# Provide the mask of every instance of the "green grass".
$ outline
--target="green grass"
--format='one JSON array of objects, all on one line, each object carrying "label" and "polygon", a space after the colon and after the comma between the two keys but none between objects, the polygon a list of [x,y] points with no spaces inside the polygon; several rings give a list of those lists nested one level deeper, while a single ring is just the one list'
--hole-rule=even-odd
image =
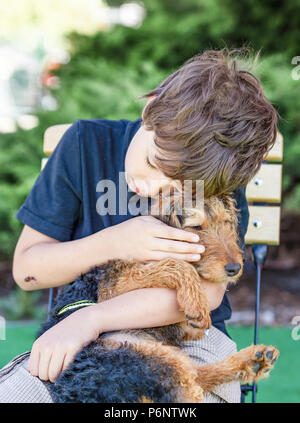
[{"label": "green grass", "polygon": [[[269,378],[259,382],[258,387],[257,402],[264,403],[300,403],[300,383],[299,379],[300,371],[300,366],[299,353],[300,341],[294,341],[291,336],[291,328],[280,327],[278,328],[266,328],[260,328],[259,342],[264,344],[276,346],[280,351],[280,356],[276,365]],[[34,336],[39,328],[39,324],[9,325],[6,329],[6,341],[0,341],[0,368],[15,356],[30,349],[34,340]],[[229,333],[240,349],[252,344],[253,340],[253,327],[228,327]],[[246,402],[251,402],[250,394],[248,394]]]},{"label": "green grass", "polygon": [[7,323],[6,332],[6,340],[0,340],[0,368],[6,364],[13,358],[17,355],[29,350],[30,350],[34,341],[35,334],[37,333],[39,327],[38,323],[34,324],[30,323],[20,324],[14,323],[11,325]]},{"label": "green grass", "polygon": [[[263,344],[276,346],[280,350],[280,355],[275,367],[268,379],[261,380],[258,384],[257,402],[262,403],[300,403],[300,382],[299,378],[300,372],[300,363],[299,359],[300,341],[293,340],[291,336],[292,329],[284,327],[266,327],[260,329],[259,336],[259,343]],[[253,343],[253,327],[229,327],[228,330],[231,337],[237,343],[238,349],[244,348]],[[248,393],[246,402],[252,402]]]}]

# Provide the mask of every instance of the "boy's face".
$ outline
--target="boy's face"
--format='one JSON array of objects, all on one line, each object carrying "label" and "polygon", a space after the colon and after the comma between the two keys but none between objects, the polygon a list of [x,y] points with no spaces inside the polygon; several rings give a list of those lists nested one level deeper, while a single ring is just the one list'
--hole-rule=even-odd
[{"label": "boy's face", "polygon": [[[155,167],[153,158],[156,154],[161,157],[161,152],[159,154],[154,142],[154,131],[147,131],[142,124],[140,128],[136,133],[129,145],[125,159],[125,175],[126,181],[130,189],[143,197],[152,197],[158,194],[160,187],[164,190],[170,186],[173,180],[164,175],[161,170]],[[151,97],[146,103],[150,102],[154,97]]]}]

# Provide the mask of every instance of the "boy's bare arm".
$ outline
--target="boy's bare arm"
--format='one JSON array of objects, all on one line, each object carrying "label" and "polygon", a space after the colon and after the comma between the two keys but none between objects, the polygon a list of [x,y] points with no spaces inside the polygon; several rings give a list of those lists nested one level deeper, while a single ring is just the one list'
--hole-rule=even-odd
[{"label": "boy's bare arm", "polygon": [[200,260],[200,254],[205,249],[197,243],[198,237],[194,240],[195,235],[187,231],[170,227],[152,216],[140,216],[113,226],[109,227],[84,238],[65,242],[61,242],[45,235],[25,225],[15,250],[13,262],[13,276],[17,284],[24,290],[33,290],[60,286],[72,282],[82,273],[86,273],[93,266],[102,264],[110,259],[134,259],[142,261],[161,260],[167,257],[172,257],[190,261]]},{"label": "boy's bare arm", "polygon": [[15,281],[23,290],[34,290],[62,286],[75,280],[82,273],[86,273],[92,266],[103,263],[110,258],[108,249],[105,240],[110,228],[84,238],[72,241],[62,242],[41,233],[26,225],[25,225],[17,245],[14,253],[12,273]]},{"label": "boy's bare arm", "polygon": [[[177,300],[177,293],[175,289],[165,288],[145,288],[134,290],[110,299],[85,309],[84,313],[93,321],[100,333],[118,330],[129,329],[148,328],[167,325],[177,323],[187,319],[184,312],[179,310],[179,306]],[[211,311],[219,307],[225,294],[225,287],[221,284],[203,281],[203,286],[208,302],[208,306]]]},{"label": "boy's bare arm", "polygon": [[[166,288],[149,288],[131,291],[98,304],[77,310],[44,333],[33,345],[29,361],[28,368],[32,375],[54,382],[61,371],[66,369],[73,360],[75,355],[85,346],[98,338],[99,334],[105,332],[126,329],[134,329],[160,326],[179,322],[185,320],[186,316],[179,309],[177,301],[177,294],[175,290]],[[217,308],[221,302],[224,295],[224,288],[221,284],[205,283],[205,289],[211,311]]]}]

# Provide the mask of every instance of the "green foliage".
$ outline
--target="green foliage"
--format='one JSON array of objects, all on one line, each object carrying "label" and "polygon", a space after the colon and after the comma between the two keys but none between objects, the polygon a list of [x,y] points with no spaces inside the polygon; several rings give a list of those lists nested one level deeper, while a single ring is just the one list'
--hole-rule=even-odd
[{"label": "green foliage", "polygon": [[136,98],[154,87],[166,76],[165,72],[156,70],[151,61],[142,63],[139,70],[132,68],[125,69],[120,65],[112,65],[102,58],[95,58],[83,57],[81,61],[72,62],[60,71],[61,87],[53,92],[60,105],[58,111],[36,113],[40,122],[39,126],[29,131],[18,129],[17,133],[7,134],[0,134],[0,228],[0,255],[9,256],[13,253],[22,225],[15,217],[16,212],[25,200],[40,172],[41,164],[44,131],[51,125],[73,122],[77,119],[93,119],[97,118],[108,119],[124,119],[135,120],[140,116],[144,101],[138,102]]},{"label": "green foliage", "polygon": [[263,59],[257,69],[256,73],[260,78],[267,96],[279,113],[280,117],[279,122],[279,127],[284,138],[283,182],[284,203],[285,208],[299,213],[300,197],[299,183],[300,181],[300,169],[299,165],[300,161],[300,80],[294,80],[291,75],[293,67],[290,63],[290,58],[283,53],[278,53]]},{"label": "green foliage", "polygon": [[44,320],[46,317],[46,312],[44,307],[38,306],[37,302],[40,297],[41,293],[40,291],[36,291],[32,292],[25,291],[17,287],[8,297],[0,299],[0,309],[1,313],[5,318],[9,320],[32,319]]},{"label": "green foliage", "polygon": [[[297,185],[300,180],[300,88],[300,82],[291,78],[291,71],[295,66],[290,63],[293,56],[299,54],[295,31],[299,28],[300,12],[300,0],[288,0],[283,3],[272,1],[263,2],[248,0],[241,2],[210,0],[145,0],[147,15],[141,27],[137,29],[117,25],[108,31],[87,35],[72,33],[67,37],[71,54],[71,61],[56,72],[60,79],[60,87],[52,91],[59,103],[58,111],[38,112],[39,126],[31,131],[18,130],[15,134],[0,134],[0,255],[11,256],[23,224],[15,219],[15,213],[24,201],[40,171],[43,134],[46,128],[55,124],[73,122],[77,119],[138,119],[145,102],[137,101],[137,97],[152,89],[190,57],[208,48],[239,47],[245,44],[253,48],[254,53],[262,48],[261,58],[255,72],[261,79],[267,96],[280,113],[279,128],[284,135],[285,149],[283,186],[285,207],[298,211],[300,204],[300,191]],[[115,0],[114,6],[123,2]]]},{"label": "green foliage", "polygon": [[11,253],[16,241],[17,232],[20,227],[19,223],[14,216],[22,201],[31,189],[35,179],[38,175],[40,166],[40,159],[42,155],[41,144],[37,142],[42,136],[42,129],[39,127],[29,132],[20,130],[16,133],[10,134],[0,134],[0,143],[1,147],[0,162],[0,229],[0,237],[1,253],[7,255]]},{"label": "green foliage", "polygon": [[[262,48],[263,54],[270,54],[284,52],[290,57],[299,55],[298,36],[300,21],[300,0],[288,0],[284,2],[269,0],[262,2],[258,0],[246,0],[242,1],[234,0],[144,0],[143,2],[147,10],[147,16],[141,27],[137,30],[120,26],[116,26],[109,34],[99,33],[94,36],[90,45],[96,53],[115,60],[125,64],[137,65],[139,61],[149,58],[159,67],[166,69],[175,68],[185,60],[197,53],[209,48],[232,47],[239,47],[244,44],[250,45],[255,51]],[[76,51],[84,53],[89,46],[78,45],[76,40]],[[125,3],[125,1],[106,0],[108,4]]]}]

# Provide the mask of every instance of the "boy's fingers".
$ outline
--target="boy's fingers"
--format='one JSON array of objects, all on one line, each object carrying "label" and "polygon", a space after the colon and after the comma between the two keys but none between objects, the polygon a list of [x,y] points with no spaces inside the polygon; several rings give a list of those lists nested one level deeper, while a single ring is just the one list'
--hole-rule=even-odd
[{"label": "boy's fingers", "polygon": [[48,371],[49,365],[51,360],[52,352],[50,351],[44,350],[46,351],[43,351],[39,358],[39,366],[38,377],[42,380],[46,381],[49,380]]},{"label": "boy's fingers", "polygon": [[36,376],[38,376],[39,372],[39,361],[40,355],[39,351],[33,348],[30,355],[27,368],[31,375]]},{"label": "boy's fingers", "polygon": [[155,234],[153,235],[163,238],[178,240],[192,242],[198,242],[200,237],[196,234],[182,229],[173,228],[165,224],[162,225],[157,225],[156,227]]},{"label": "boy's fingers", "polygon": [[196,262],[194,261],[199,261],[201,258],[200,254],[181,254],[171,253],[156,251],[152,251],[150,254],[150,261],[153,260],[162,260],[166,258],[173,258],[182,260]]},{"label": "boy's fingers", "polygon": [[65,371],[70,365],[73,361],[75,357],[75,354],[77,353],[68,352],[65,356],[65,358],[63,363],[62,370],[60,371]]},{"label": "boy's fingers", "polygon": [[155,250],[157,250],[167,252],[189,253],[196,254],[203,253],[205,249],[203,245],[198,244],[179,241],[173,241],[162,239],[157,238],[155,241]]},{"label": "boy's fingers", "polygon": [[57,351],[52,355],[48,370],[48,374],[49,380],[53,383],[54,383],[56,378],[57,378],[62,371],[65,357],[65,352],[61,351]]}]

